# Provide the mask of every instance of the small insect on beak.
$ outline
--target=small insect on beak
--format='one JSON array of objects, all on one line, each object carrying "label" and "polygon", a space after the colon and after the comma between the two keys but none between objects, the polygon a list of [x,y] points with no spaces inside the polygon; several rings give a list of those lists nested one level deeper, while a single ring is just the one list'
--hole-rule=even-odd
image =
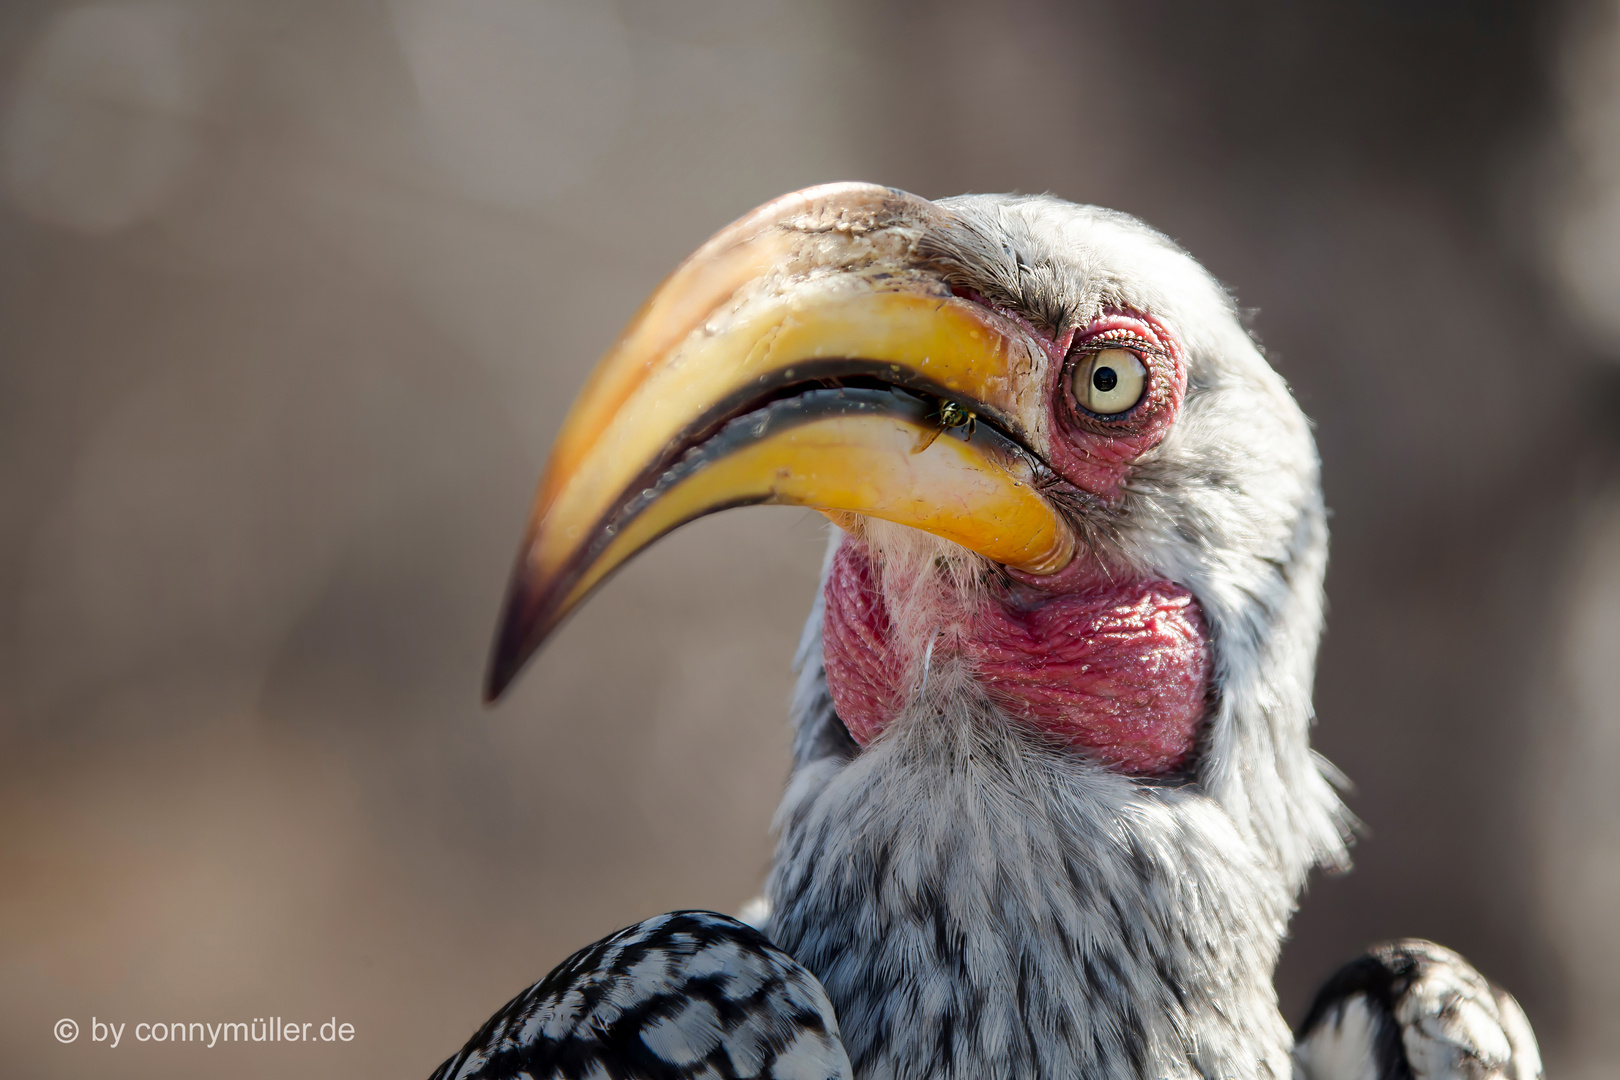
[{"label": "small insect on beak", "polygon": [[1035,574],[1055,574],[1071,561],[1077,544],[1071,525],[1034,482],[1044,465],[1026,441],[1038,422],[1045,351],[1020,328],[982,305],[960,298],[918,248],[945,212],[923,199],[871,185],[836,185],[786,196],[723,230],[657,289],[580,394],[553,448],[514,572],[490,668],[487,693],[493,699],[569,612],[635,553],[686,522],[729,507],[765,503],[808,507],[843,521],[862,515],[931,532],[1007,566]]},{"label": "small insect on beak", "polygon": [[946,428],[957,428],[969,423],[976,419],[976,414],[958,402],[946,400],[940,405],[940,423]]}]

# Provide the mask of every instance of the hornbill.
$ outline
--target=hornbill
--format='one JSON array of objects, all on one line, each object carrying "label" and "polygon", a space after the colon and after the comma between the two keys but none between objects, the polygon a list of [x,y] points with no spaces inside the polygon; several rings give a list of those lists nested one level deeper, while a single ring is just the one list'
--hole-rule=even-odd
[{"label": "hornbill", "polygon": [[1050,198],[980,195],[930,201],[873,184],[834,184],[780,197],[719,232],[660,285],[597,368],[558,434],[516,563],[488,674],[491,701],[570,612],[630,557],[679,525],[728,507],[772,502],[818,509],[837,525],[797,661],[792,772],[775,824],[778,841],[764,896],[741,920],[698,910],[658,916],[586,947],[499,1011],[435,1077],[1251,1078],[1538,1077],[1542,1066],[1520,1007],[1455,955],[1421,940],[1382,945],[1332,977],[1295,1038],[1279,1012],[1272,976],[1290,913],[1310,869],[1344,864],[1351,827],[1330,767],[1308,745],[1328,535],[1311,427],[1215,280],[1173,242],[1127,215]]}]

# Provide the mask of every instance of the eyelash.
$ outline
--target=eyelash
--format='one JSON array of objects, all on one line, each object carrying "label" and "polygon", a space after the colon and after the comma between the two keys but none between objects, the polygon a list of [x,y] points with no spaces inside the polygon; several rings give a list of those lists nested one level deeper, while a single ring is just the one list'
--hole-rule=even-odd
[{"label": "eyelash", "polygon": [[1113,330],[1088,338],[1070,347],[1069,359],[1072,364],[1074,357],[1090,355],[1111,348],[1125,348],[1135,353],[1145,366],[1152,370],[1150,358],[1157,360],[1165,358],[1167,354],[1164,350],[1129,330]]}]

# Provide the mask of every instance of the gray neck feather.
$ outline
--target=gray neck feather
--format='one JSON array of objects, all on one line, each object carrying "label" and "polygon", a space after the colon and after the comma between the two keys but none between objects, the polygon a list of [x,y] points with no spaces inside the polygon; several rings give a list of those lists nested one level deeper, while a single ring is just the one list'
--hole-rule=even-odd
[{"label": "gray neck feather", "polygon": [[819,676],[819,620],[812,619],[797,707],[801,760],[777,816],[778,848],[768,887],[771,937],[820,978],[834,1003],[856,1077],[1281,1077],[1289,1074],[1290,1033],[1278,1012],[1271,977],[1292,901],[1293,888],[1268,869],[1222,807],[1195,786],[1172,787],[1132,781],[1050,748],[999,717],[962,670],[936,664],[928,693],[858,756],[832,712]]}]

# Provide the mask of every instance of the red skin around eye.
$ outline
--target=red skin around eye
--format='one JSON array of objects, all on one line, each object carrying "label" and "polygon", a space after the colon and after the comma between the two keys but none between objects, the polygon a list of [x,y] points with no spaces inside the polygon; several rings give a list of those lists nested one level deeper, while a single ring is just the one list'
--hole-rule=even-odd
[{"label": "red skin around eye", "polygon": [[1149,372],[1143,400],[1119,420],[1092,417],[1075,403],[1069,383],[1073,367],[1067,362],[1056,364],[1046,392],[1052,435],[1047,451],[1049,464],[1065,479],[1091,494],[1106,498],[1116,497],[1132,462],[1161,441],[1178,415],[1185,394],[1187,378],[1184,354],[1179,342],[1159,320],[1145,314],[1109,309],[1073,337],[1067,356],[1104,341],[1128,347],[1133,340],[1157,349],[1162,355],[1146,351],[1138,352]]},{"label": "red skin around eye", "polygon": [[[1045,397],[1052,437],[1046,451],[1048,463],[1062,477],[1083,490],[1103,498],[1116,498],[1132,462],[1162,439],[1179,414],[1188,381],[1183,347],[1163,322],[1151,315],[1119,308],[1107,308],[1085,328],[1051,335],[1034,326],[1020,313],[994,303],[972,289],[956,289],[957,295],[988,307],[1024,327],[1053,359]],[[1143,400],[1120,419],[1092,417],[1075,403],[1069,384],[1073,369],[1070,358],[1105,340],[1128,347],[1133,339],[1156,350],[1138,352],[1149,372]]]}]

